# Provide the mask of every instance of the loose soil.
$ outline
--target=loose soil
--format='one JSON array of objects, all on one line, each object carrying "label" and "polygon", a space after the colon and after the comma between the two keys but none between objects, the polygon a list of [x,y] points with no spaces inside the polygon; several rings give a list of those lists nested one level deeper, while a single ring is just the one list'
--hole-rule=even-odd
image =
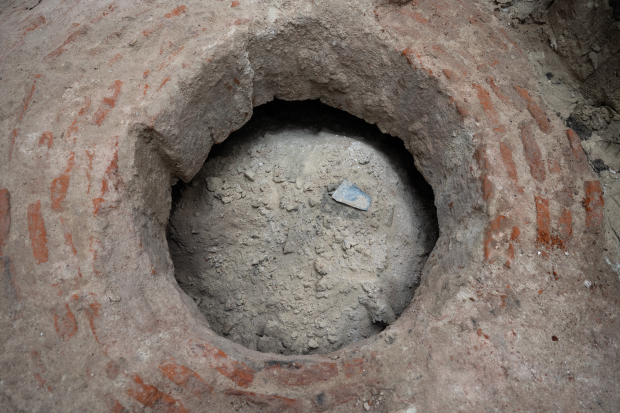
[{"label": "loose soil", "polygon": [[[398,139],[380,133],[377,128],[346,114],[315,103],[276,102],[258,110],[251,122],[224,143],[214,148],[202,169],[189,184],[178,184],[174,190],[168,237],[177,280],[184,291],[195,300],[213,330],[246,347],[264,352],[287,354],[327,353],[375,334],[396,320],[412,299],[424,264],[438,238],[437,219],[431,189],[416,170],[411,156]],[[373,197],[367,212],[334,201],[331,195],[345,178]]]}]

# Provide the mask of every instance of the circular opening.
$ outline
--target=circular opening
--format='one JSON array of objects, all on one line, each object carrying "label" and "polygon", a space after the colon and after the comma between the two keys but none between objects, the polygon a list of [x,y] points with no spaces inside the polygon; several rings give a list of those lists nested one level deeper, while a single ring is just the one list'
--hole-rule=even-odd
[{"label": "circular opening", "polygon": [[[381,133],[378,128],[348,114],[315,101],[293,102],[275,101],[256,108],[251,121],[221,144],[214,146],[203,167],[190,183],[174,185],[167,237],[178,284],[196,303],[214,331],[250,349],[272,353],[289,354],[328,353],[377,333],[396,320],[412,299],[423,267],[438,238],[437,214],[432,189],[415,168],[413,158],[399,139]],[[351,205],[341,202],[351,193],[361,196]],[[353,187],[340,186],[347,180]]]}]

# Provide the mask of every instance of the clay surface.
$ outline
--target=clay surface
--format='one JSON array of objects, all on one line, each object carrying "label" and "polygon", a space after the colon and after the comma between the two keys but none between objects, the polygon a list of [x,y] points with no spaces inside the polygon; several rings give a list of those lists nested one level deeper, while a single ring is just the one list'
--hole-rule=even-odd
[{"label": "clay surface", "polygon": [[[0,409],[7,411],[301,412],[616,411],[619,404],[620,208],[617,153],[617,1],[503,1],[419,0],[408,2],[289,0],[184,1],[96,1],[31,0],[0,3]],[[178,286],[166,232],[178,182],[192,183],[214,147],[251,120],[255,109],[275,99],[290,101],[315,100],[346,112],[401,140],[433,192],[439,233],[433,250],[421,269],[419,286],[398,319],[379,333],[325,354],[276,354],[252,350],[216,333],[195,301]],[[295,215],[278,205],[271,211]]]}]

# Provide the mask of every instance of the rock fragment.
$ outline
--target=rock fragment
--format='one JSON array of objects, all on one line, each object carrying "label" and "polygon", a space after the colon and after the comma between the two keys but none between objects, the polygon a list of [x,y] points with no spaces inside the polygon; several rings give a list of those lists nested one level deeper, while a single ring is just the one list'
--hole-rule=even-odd
[{"label": "rock fragment", "polygon": [[324,275],[328,274],[328,263],[323,260],[316,260],[314,265],[315,269],[320,275]]},{"label": "rock fragment", "polygon": [[345,179],[336,190],[332,196],[333,199],[337,201],[361,210],[367,211],[371,204],[371,197],[347,180]]},{"label": "rock fragment", "polygon": [[217,177],[207,177],[206,180],[207,188],[210,192],[214,192],[215,191],[222,188],[223,184],[223,180],[221,178]]},{"label": "rock fragment", "polygon": [[245,177],[252,182],[254,182],[256,174],[251,170],[246,170],[244,174]]}]

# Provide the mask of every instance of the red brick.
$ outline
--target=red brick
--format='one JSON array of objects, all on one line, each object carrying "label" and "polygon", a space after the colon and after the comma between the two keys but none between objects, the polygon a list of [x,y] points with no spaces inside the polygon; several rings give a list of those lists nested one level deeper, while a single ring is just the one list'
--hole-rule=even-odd
[{"label": "red brick", "polygon": [[336,363],[326,363],[312,364],[297,362],[278,362],[265,369],[265,374],[280,385],[293,386],[303,386],[313,384],[317,382],[329,380],[339,374]]},{"label": "red brick", "polygon": [[109,60],[108,65],[111,66],[120,60],[123,56],[121,54],[117,54]]},{"label": "red brick", "polygon": [[77,257],[77,251],[75,247],[73,242],[71,233],[67,232],[64,234],[65,240],[65,244],[70,247],[75,257],[76,255]]},{"label": "red brick", "polygon": [[493,185],[489,178],[488,174],[490,166],[486,152],[485,148],[477,148],[474,154],[474,158],[477,162],[481,173],[479,179],[482,184],[482,196],[484,200],[488,200],[491,196],[493,192]]},{"label": "red brick", "polygon": [[349,378],[362,373],[364,369],[364,358],[358,358],[356,359],[352,359],[344,362],[343,364],[345,376]]},{"label": "red brick", "polygon": [[86,150],[85,153],[88,159],[88,162],[86,170],[86,176],[88,184],[87,187],[87,194],[91,193],[90,192],[91,186],[91,171],[92,173],[94,154],[95,154],[94,150],[90,151]]},{"label": "red brick", "polygon": [[537,241],[540,244],[547,245],[551,245],[550,221],[549,208],[549,204],[548,200],[540,196],[536,196],[535,199],[536,203],[537,217],[537,230],[538,234]]},{"label": "red brick", "polygon": [[513,105],[509,98],[502,92],[500,88],[495,82],[493,78],[487,76],[486,81],[491,87],[491,88],[497,97],[504,103],[508,105]]},{"label": "red brick", "polygon": [[585,197],[582,202],[586,210],[586,226],[591,227],[597,227],[603,224],[603,207],[604,205],[603,192],[599,181],[584,181],[586,197]]},{"label": "red brick", "polygon": [[157,89],[158,91],[161,90],[164,85],[169,81],[170,81],[170,77],[168,77],[170,76],[166,77],[160,85],[158,89]]},{"label": "red brick", "polygon": [[186,12],[187,11],[187,7],[184,5],[182,5],[172,10],[172,12],[166,14],[164,17],[169,18],[171,18],[179,15]]},{"label": "red brick", "polygon": [[118,400],[114,400],[114,402],[110,409],[110,412],[113,413],[122,413],[126,411],[124,407]]},{"label": "red brick", "polygon": [[491,100],[488,92],[480,85],[474,83],[472,86],[476,89],[478,98],[484,110],[487,114],[493,126],[499,125],[499,115]]},{"label": "red brick", "polygon": [[112,95],[108,97],[104,97],[98,109],[93,116],[93,121],[100,127],[108,114],[115,106],[117,100],[121,92],[121,88],[124,82],[116,79],[115,83],[110,86],[108,90],[112,91]]},{"label": "red brick", "polygon": [[41,208],[40,201],[37,202],[29,205],[27,212],[27,218],[31,244],[35,261],[38,264],[44,263],[48,261],[47,235],[43,218],[41,214]]},{"label": "red brick", "polygon": [[194,343],[189,346],[195,356],[204,358],[210,366],[239,386],[246,388],[253,383],[255,371],[243,363],[236,360],[230,357],[221,350],[213,347],[207,343]]},{"label": "red brick", "polygon": [[95,340],[99,343],[95,325],[95,319],[99,316],[99,312],[101,305],[95,300],[94,302],[84,307],[84,311],[89,323],[90,328],[94,336]]},{"label": "red brick", "polygon": [[485,258],[488,262],[491,256],[491,253],[494,249],[494,243],[496,234],[497,236],[501,232],[502,222],[507,219],[504,215],[500,215],[492,221],[489,228],[486,232],[484,243],[484,248]]},{"label": "red brick", "polygon": [[175,360],[173,358],[159,366],[159,368],[164,376],[176,384],[185,388],[197,395],[213,393],[213,388],[210,384],[206,383],[198,373],[185,366],[177,364]]},{"label": "red brick", "polygon": [[531,125],[529,124],[521,128],[521,137],[524,148],[525,155],[531,170],[532,177],[542,183],[546,177],[544,162],[542,160],[542,155],[531,130]]},{"label": "red brick", "polygon": [[411,10],[403,8],[398,12],[403,15],[411,18],[417,22],[422,24],[426,24],[430,23],[430,21],[422,16],[419,12],[415,12]]},{"label": "red brick", "polygon": [[549,173],[552,174],[560,174],[561,172],[560,166],[558,162],[554,159],[551,159],[551,158],[547,160]]},{"label": "red brick", "polygon": [[157,387],[145,383],[139,375],[131,375],[134,382],[127,392],[129,396],[133,398],[145,407],[153,408],[154,411],[162,411],[168,413],[187,413],[189,412],[179,400],[161,391]]},{"label": "red brick", "polygon": [[30,90],[26,96],[23,101],[23,107],[19,117],[18,120],[21,121],[28,108],[33,96],[36,89],[36,79],[40,77],[42,75],[37,75],[34,80]]},{"label": "red brick", "polygon": [[26,29],[22,34],[22,35],[26,35],[28,32],[33,31],[39,27],[46,24],[46,20],[44,16],[38,15],[36,16],[35,16],[32,22],[28,25]]},{"label": "red brick", "polygon": [[520,230],[518,226],[514,226],[512,230],[511,237],[511,241],[519,240],[518,239],[518,238],[520,235]]},{"label": "red brick", "polygon": [[541,131],[548,133],[552,130],[551,125],[544,111],[535,103],[533,98],[529,94],[527,90],[518,86],[513,87],[526,102],[528,110],[537,122]]},{"label": "red brick", "polygon": [[40,147],[43,146],[47,146],[48,149],[52,149],[51,148],[53,144],[53,137],[52,132],[47,131],[49,132],[43,132],[39,140],[38,146]]},{"label": "red brick", "polygon": [[515,163],[513,159],[512,153],[512,149],[508,144],[504,142],[500,142],[500,152],[508,175],[513,182],[518,185],[518,177]]},{"label": "red brick", "polygon": [[76,333],[78,328],[77,323],[75,317],[68,304],[65,304],[66,307],[64,311],[60,310],[59,311],[53,310],[54,324],[56,330],[58,334],[63,340],[67,341],[73,337]]},{"label": "red brick", "polygon": [[15,145],[17,134],[19,133],[20,129],[16,128],[10,132],[9,137],[9,154],[8,159],[9,163],[12,159],[12,157],[13,149]]},{"label": "red brick", "polygon": [[154,386],[146,384],[139,375],[133,375],[132,377],[136,385],[128,390],[129,396],[135,399],[141,404],[146,407],[151,407],[162,397],[162,393]]},{"label": "red brick", "polygon": [[[118,151],[116,148],[112,159],[102,179],[102,189],[99,197],[94,199],[93,202],[94,209],[93,214],[95,216],[99,214],[101,206],[105,200],[105,196],[109,194],[113,188],[117,193],[124,187],[124,183],[118,172]],[[113,208],[112,206],[108,206],[108,208]]]},{"label": "red brick", "polygon": [[558,231],[562,239],[566,240],[572,236],[572,215],[571,210],[565,208],[560,217],[558,221]]},{"label": "red brick", "polygon": [[59,212],[62,211],[62,203],[66,197],[69,185],[70,179],[70,173],[74,165],[74,152],[71,152],[69,156],[68,165],[63,174],[53,180],[50,187],[51,197],[51,204],[52,210]]},{"label": "red brick", "polygon": [[571,129],[567,129],[566,134],[573,153],[572,161],[576,162],[577,166],[577,170],[582,173],[590,173],[590,167],[586,156],[580,143],[580,140],[577,134]]},{"label": "red brick", "polygon": [[56,49],[52,52],[47,55],[44,60],[48,60],[53,59],[59,56],[68,49],[64,48],[69,45],[75,41],[79,37],[86,34],[89,30],[88,26],[84,26],[74,32]]}]

